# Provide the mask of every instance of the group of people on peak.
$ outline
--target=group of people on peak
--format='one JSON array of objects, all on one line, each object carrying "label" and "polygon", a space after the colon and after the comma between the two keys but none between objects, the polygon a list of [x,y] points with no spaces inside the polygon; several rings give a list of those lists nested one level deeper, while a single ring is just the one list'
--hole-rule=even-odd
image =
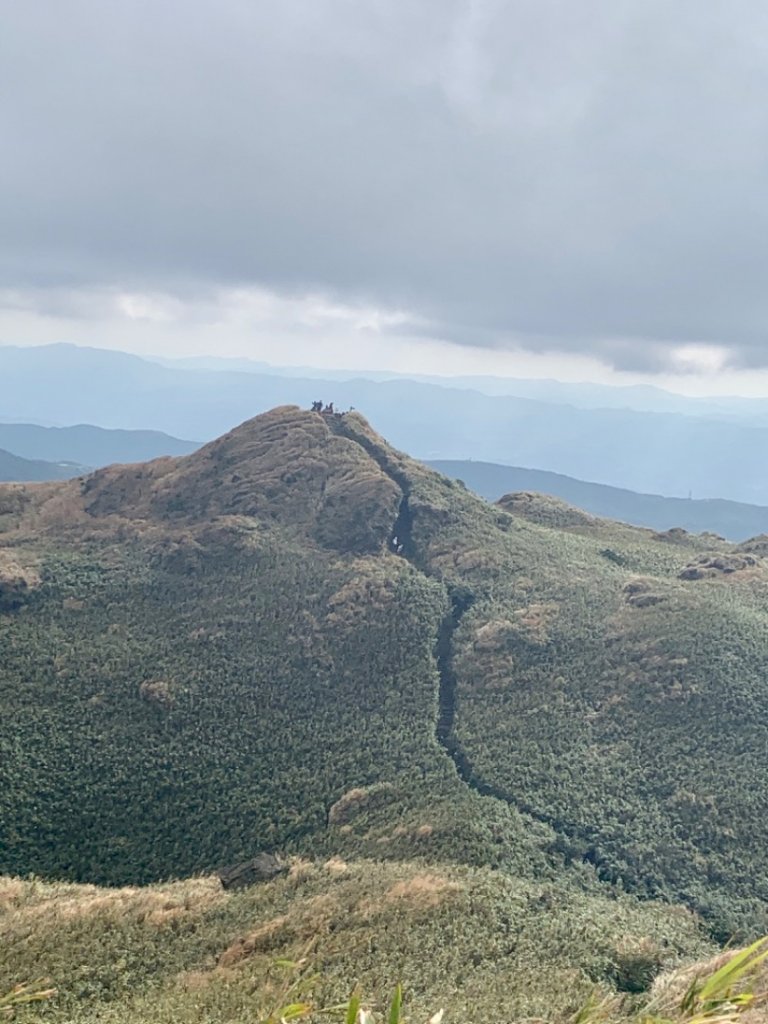
[{"label": "group of people on peak", "polygon": [[[324,404],[322,400],[313,401],[310,411],[328,415],[333,415],[339,417],[346,415],[346,413],[342,411],[336,411],[334,408],[334,403],[332,402]],[[350,412],[354,407],[350,407]]]}]

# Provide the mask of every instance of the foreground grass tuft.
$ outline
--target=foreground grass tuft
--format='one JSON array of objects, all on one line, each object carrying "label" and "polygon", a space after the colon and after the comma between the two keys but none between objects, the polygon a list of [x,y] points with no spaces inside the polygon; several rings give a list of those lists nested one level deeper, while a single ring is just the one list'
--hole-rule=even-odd
[{"label": "foreground grass tuft", "polygon": [[0,992],[20,981],[44,974],[59,992],[54,1000],[18,1010],[18,1020],[45,1020],[57,1024],[245,1024],[268,1019],[286,1007],[325,1008],[347,1005],[352,987],[359,984],[361,1007],[383,1022],[391,1004],[394,983],[402,982],[408,1021],[422,1024],[444,1007],[446,1020],[474,1024],[530,1018],[566,1022],[596,989],[601,998],[615,997],[628,957],[644,954],[657,974],[716,954],[696,916],[685,910],[553,882],[532,882],[485,868],[331,859],[326,861],[295,860],[286,876],[240,892],[223,892],[215,878],[200,878],[156,886],[115,889],[14,879],[0,880],[0,933],[3,937]]},{"label": "foreground grass tuft", "polygon": [[[701,965],[681,971],[661,982],[650,998],[639,1003],[627,997],[601,997],[597,991],[567,1020],[567,1024],[738,1024],[741,1020],[762,1024],[767,1017],[755,1013],[768,999],[765,974],[760,969],[768,957],[768,939],[762,939],[744,949],[725,954],[702,969]],[[312,940],[299,960],[277,959],[268,970],[268,979],[278,984],[271,994],[268,983],[253,993],[251,1011],[246,1019],[261,1024],[287,1024],[294,1021],[317,1022],[342,1019],[345,1024],[406,1024],[403,987],[398,983],[388,1004],[378,1012],[364,1001],[360,986],[356,986],[348,1000],[338,1005],[321,1006],[314,999],[314,993],[323,979],[315,964],[316,942]],[[0,997],[0,1013],[13,1017],[15,1008],[48,1000],[57,994],[55,989],[45,987],[43,982],[16,985],[5,997]],[[545,1018],[527,1018],[527,1024],[554,1024],[564,1019],[559,1015],[551,1013]],[[442,1024],[446,1011],[442,1008],[428,1018],[426,1024]],[[479,1018],[488,1021],[498,1018],[486,1016]]]}]

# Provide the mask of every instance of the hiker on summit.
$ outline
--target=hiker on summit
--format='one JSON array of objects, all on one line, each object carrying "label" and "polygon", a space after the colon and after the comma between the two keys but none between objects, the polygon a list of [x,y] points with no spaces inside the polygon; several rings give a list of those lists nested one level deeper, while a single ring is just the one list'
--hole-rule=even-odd
[{"label": "hiker on summit", "polygon": [[[338,418],[342,418],[347,414],[343,411],[336,411],[333,402],[324,404],[322,400],[312,402],[311,411]],[[354,407],[350,407],[349,411],[353,411]]]}]

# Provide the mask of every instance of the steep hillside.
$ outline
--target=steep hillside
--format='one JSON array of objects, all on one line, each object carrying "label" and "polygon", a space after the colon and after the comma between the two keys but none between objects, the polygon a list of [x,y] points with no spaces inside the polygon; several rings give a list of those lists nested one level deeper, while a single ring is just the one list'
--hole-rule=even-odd
[{"label": "steep hillside", "polygon": [[263,849],[501,867],[521,879],[599,880],[607,889],[680,901],[705,913],[717,932],[760,927],[768,879],[768,826],[759,779],[764,768],[768,665],[767,571],[764,540],[735,548],[713,537],[644,531],[598,520],[561,503],[523,494],[495,507],[389,447],[357,413],[335,418],[284,407],[258,417],[187,457],[100,470],[82,481],[0,488],[0,722],[0,821],[8,822],[0,849],[0,870],[114,884],[144,882],[211,869]]},{"label": "steep hillside", "polygon": [[[399,484],[335,421],[285,408],[258,418],[187,458],[100,470],[84,481],[0,491],[0,524],[4,545],[2,706],[4,729],[0,762],[0,819],[15,822],[2,853],[3,869],[109,882],[134,882],[185,874],[236,860],[264,846],[316,846],[404,856],[439,850],[455,858],[487,863],[545,862],[542,836],[532,842],[513,808],[483,799],[463,785],[435,736],[439,681],[432,649],[448,605],[445,588],[392,551],[391,536],[404,500]],[[348,430],[368,443],[364,421],[350,418]],[[344,793],[362,788],[343,810],[328,812]],[[448,495],[456,488],[435,478]]]},{"label": "steep hillside", "polygon": [[741,541],[768,530],[768,507],[718,499],[688,499],[641,493],[576,479],[561,474],[471,460],[436,460],[428,463],[432,468],[454,479],[460,479],[476,493],[490,501],[496,501],[511,492],[530,491],[551,495],[598,516],[659,530],[679,527],[691,532],[707,532],[719,534],[731,541]]},{"label": "steep hillside", "polygon": [[68,479],[86,472],[85,467],[70,463],[56,463],[39,460],[31,460],[22,458],[0,448],[0,482],[36,482]]},{"label": "steep hillside", "polygon": [[[216,878],[205,877],[143,888],[109,889],[0,878],[0,923],[4,950],[0,962],[0,994],[19,978],[46,976],[59,994],[33,1018],[72,1024],[188,1024],[260,1021],[287,1000],[279,992],[300,973],[286,968],[285,961],[304,961],[318,980],[295,988],[290,999],[328,1007],[347,999],[358,981],[367,1005],[376,1005],[378,1021],[398,979],[405,988],[407,1021],[424,1022],[442,1007],[448,1020],[470,1024],[529,1019],[567,1022],[596,989],[601,996],[648,986],[655,972],[711,952],[693,915],[680,910],[547,882],[533,882],[488,869],[373,861],[348,862],[335,858],[324,861],[293,860],[285,877],[241,892],[223,892]],[[342,1019],[323,1013],[319,1020]]]}]

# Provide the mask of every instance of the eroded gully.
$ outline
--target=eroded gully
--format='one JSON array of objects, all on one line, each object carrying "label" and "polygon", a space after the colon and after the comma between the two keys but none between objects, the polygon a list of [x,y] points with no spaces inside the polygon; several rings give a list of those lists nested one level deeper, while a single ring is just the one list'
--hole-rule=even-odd
[{"label": "eroded gully", "polygon": [[[401,491],[402,497],[389,542],[390,548],[430,579],[438,580],[445,588],[450,605],[438,628],[434,649],[439,684],[438,697],[438,713],[435,729],[437,741],[452,761],[459,777],[466,786],[482,796],[497,799],[530,818],[550,827],[568,843],[575,843],[584,849],[577,854],[577,858],[592,864],[600,881],[615,883],[618,878],[616,870],[602,859],[596,849],[597,832],[545,814],[496,785],[480,777],[454,734],[457,698],[457,678],[454,666],[455,637],[463,617],[472,607],[475,597],[466,587],[447,585],[420,557],[413,539],[413,515],[410,505],[411,488],[408,477],[388,454],[367,437],[350,428],[340,419],[334,423],[334,432],[359,444]],[[645,887],[638,878],[639,886],[628,886],[643,895],[654,896],[658,893],[644,892]],[[571,858],[565,853],[566,864]],[[624,883],[631,881],[624,875]]]}]

